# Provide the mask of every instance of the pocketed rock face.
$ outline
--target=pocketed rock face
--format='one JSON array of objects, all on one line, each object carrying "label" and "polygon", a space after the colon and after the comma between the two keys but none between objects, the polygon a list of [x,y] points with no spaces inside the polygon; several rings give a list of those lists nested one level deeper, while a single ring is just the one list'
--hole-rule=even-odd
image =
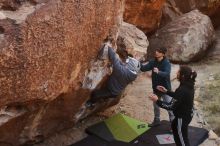
[{"label": "pocketed rock face", "polygon": [[196,61],[202,58],[205,54],[209,46],[210,45],[211,45],[215,38],[214,31],[211,21],[208,16],[205,15],[201,13],[197,10],[195,10],[185,14],[171,22],[161,29],[156,32],[155,35],[152,36],[149,41],[150,43],[148,51],[148,58],[152,58],[154,53],[155,49],[159,47],[166,47],[168,50],[167,55],[170,60],[174,62],[185,63],[193,61]]},{"label": "pocketed rock face", "polygon": [[[214,26],[216,27],[219,26],[218,20],[220,19],[220,17],[219,16],[216,20],[217,15],[218,17],[220,13],[220,0],[167,0],[166,4],[172,4],[172,7],[167,8],[170,10],[166,10],[165,15],[167,12],[174,13],[172,14],[176,13],[176,9],[177,10],[183,13],[186,13],[196,9],[200,10],[202,13],[207,15],[210,16]],[[169,15],[174,18],[175,18],[175,15]],[[162,23],[164,23],[163,21]]]},{"label": "pocketed rock face", "polygon": [[123,17],[125,22],[129,23],[134,25],[140,29],[145,33],[149,33],[155,31],[158,27],[159,26],[162,14],[162,8],[165,2],[165,0],[126,0],[125,3],[125,10],[124,15]]},{"label": "pocketed rock face", "polygon": [[[181,0],[174,0],[176,4],[176,6],[182,11],[180,12],[186,13],[190,11],[195,9],[199,9],[202,12],[210,16],[210,15],[214,15],[212,14],[217,13],[217,10],[220,5],[220,0],[183,0],[185,1]],[[171,1],[173,0],[168,0]]]},{"label": "pocketed rock face", "polygon": [[[78,119],[74,119],[74,115],[78,112],[81,106],[89,97],[91,88],[82,88],[89,69],[92,65],[90,62],[96,58],[101,43],[110,33],[116,39],[118,28],[122,19],[122,10],[123,0],[117,0],[112,1],[106,0],[96,0],[78,1],[67,0],[63,1],[57,0],[37,0],[33,3],[28,1],[22,1],[17,8],[13,12],[2,8],[0,11],[6,18],[0,19],[0,98],[0,106],[3,112],[0,117],[4,122],[0,122],[0,141],[14,145],[27,144],[38,142],[64,128],[71,126]],[[12,115],[7,113],[9,109],[12,109]],[[100,78],[104,77],[107,73],[103,73]],[[98,82],[92,86],[97,86]],[[13,5],[15,1],[11,1]]]},{"label": "pocketed rock face", "polygon": [[168,23],[175,19],[183,14],[183,13],[177,8],[174,0],[167,0],[163,7],[162,16],[160,24],[160,28],[164,26]]},{"label": "pocketed rock face", "polygon": [[216,13],[213,15],[211,17],[212,22],[215,28],[219,28],[220,26],[220,5],[219,8],[218,8]]},{"label": "pocketed rock face", "polygon": [[1,0],[0,3],[0,8],[2,9],[6,9],[15,10],[19,7],[19,3],[17,1],[13,0]]}]

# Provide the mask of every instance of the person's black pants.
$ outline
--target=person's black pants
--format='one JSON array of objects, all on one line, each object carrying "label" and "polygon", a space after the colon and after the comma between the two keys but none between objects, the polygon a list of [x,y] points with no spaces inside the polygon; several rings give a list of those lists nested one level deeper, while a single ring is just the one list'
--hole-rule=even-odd
[{"label": "person's black pants", "polygon": [[172,125],[171,125],[174,137],[174,138],[176,145],[177,146],[190,146],[189,140],[188,137],[188,126],[192,119],[192,117],[190,114],[189,116],[182,118],[175,117],[173,121],[172,120]]},{"label": "person's black pants", "polygon": [[103,100],[109,98],[116,98],[117,96],[118,95],[114,95],[106,88],[101,88],[103,89],[98,89],[93,91],[91,95],[91,99],[89,100],[91,103],[95,103],[103,99]]}]

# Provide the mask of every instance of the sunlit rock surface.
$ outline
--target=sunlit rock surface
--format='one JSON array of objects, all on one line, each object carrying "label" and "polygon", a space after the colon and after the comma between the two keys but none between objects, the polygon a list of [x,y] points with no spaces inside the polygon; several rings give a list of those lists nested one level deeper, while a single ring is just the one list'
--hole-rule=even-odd
[{"label": "sunlit rock surface", "polygon": [[159,26],[162,14],[162,9],[165,2],[165,0],[125,0],[125,10],[123,18],[124,16],[124,21],[134,25],[140,29],[145,33],[149,33],[155,31],[158,27]]},{"label": "sunlit rock surface", "polygon": [[[123,1],[119,0],[110,1],[108,0],[97,0],[77,1],[67,0],[63,1],[57,0],[14,1],[13,0],[7,1],[0,1],[0,12],[1,16],[0,23],[0,103],[1,110],[0,114],[0,141],[14,145],[26,144],[30,144],[38,142],[51,135],[65,128],[72,126],[77,120],[74,114],[78,113],[82,105],[89,97],[91,90],[100,83],[107,73],[101,73],[97,81],[93,84],[93,88],[86,86],[84,81],[94,64],[100,45],[105,38],[110,34],[116,39],[118,30],[122,20],[122,15]],[[106,64],[100,63],[103,69]],[[99,72],[99,70],[94,71]]]}]

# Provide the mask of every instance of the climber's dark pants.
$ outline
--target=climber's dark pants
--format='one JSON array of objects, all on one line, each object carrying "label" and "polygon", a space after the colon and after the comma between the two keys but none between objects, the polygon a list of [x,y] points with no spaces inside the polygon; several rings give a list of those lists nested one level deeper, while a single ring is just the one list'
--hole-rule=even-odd
[{"label": "climber's dark pants", "polygon": [[101,100],[104,100],[110,98],[116,98],[117,96],[118,95],[114,95],[106,88],[101,88],[103,89],[98,89],[93,91],[91,95],[91,99],[89,100],[91,103],[95,103]]}]

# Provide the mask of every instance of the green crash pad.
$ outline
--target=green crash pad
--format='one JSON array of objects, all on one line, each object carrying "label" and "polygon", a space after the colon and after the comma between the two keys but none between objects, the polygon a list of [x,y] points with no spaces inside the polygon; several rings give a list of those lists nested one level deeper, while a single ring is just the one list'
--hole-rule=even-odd
[{"label": "green crash pad", "polygon": [[91,126],[86,129],[86,132],[89,134],[98,136],[98,137],[107,141],[117,141],[130,142],[145,132],[149,129],[148,124],[122,114],[117,114],[101,122]]}]

